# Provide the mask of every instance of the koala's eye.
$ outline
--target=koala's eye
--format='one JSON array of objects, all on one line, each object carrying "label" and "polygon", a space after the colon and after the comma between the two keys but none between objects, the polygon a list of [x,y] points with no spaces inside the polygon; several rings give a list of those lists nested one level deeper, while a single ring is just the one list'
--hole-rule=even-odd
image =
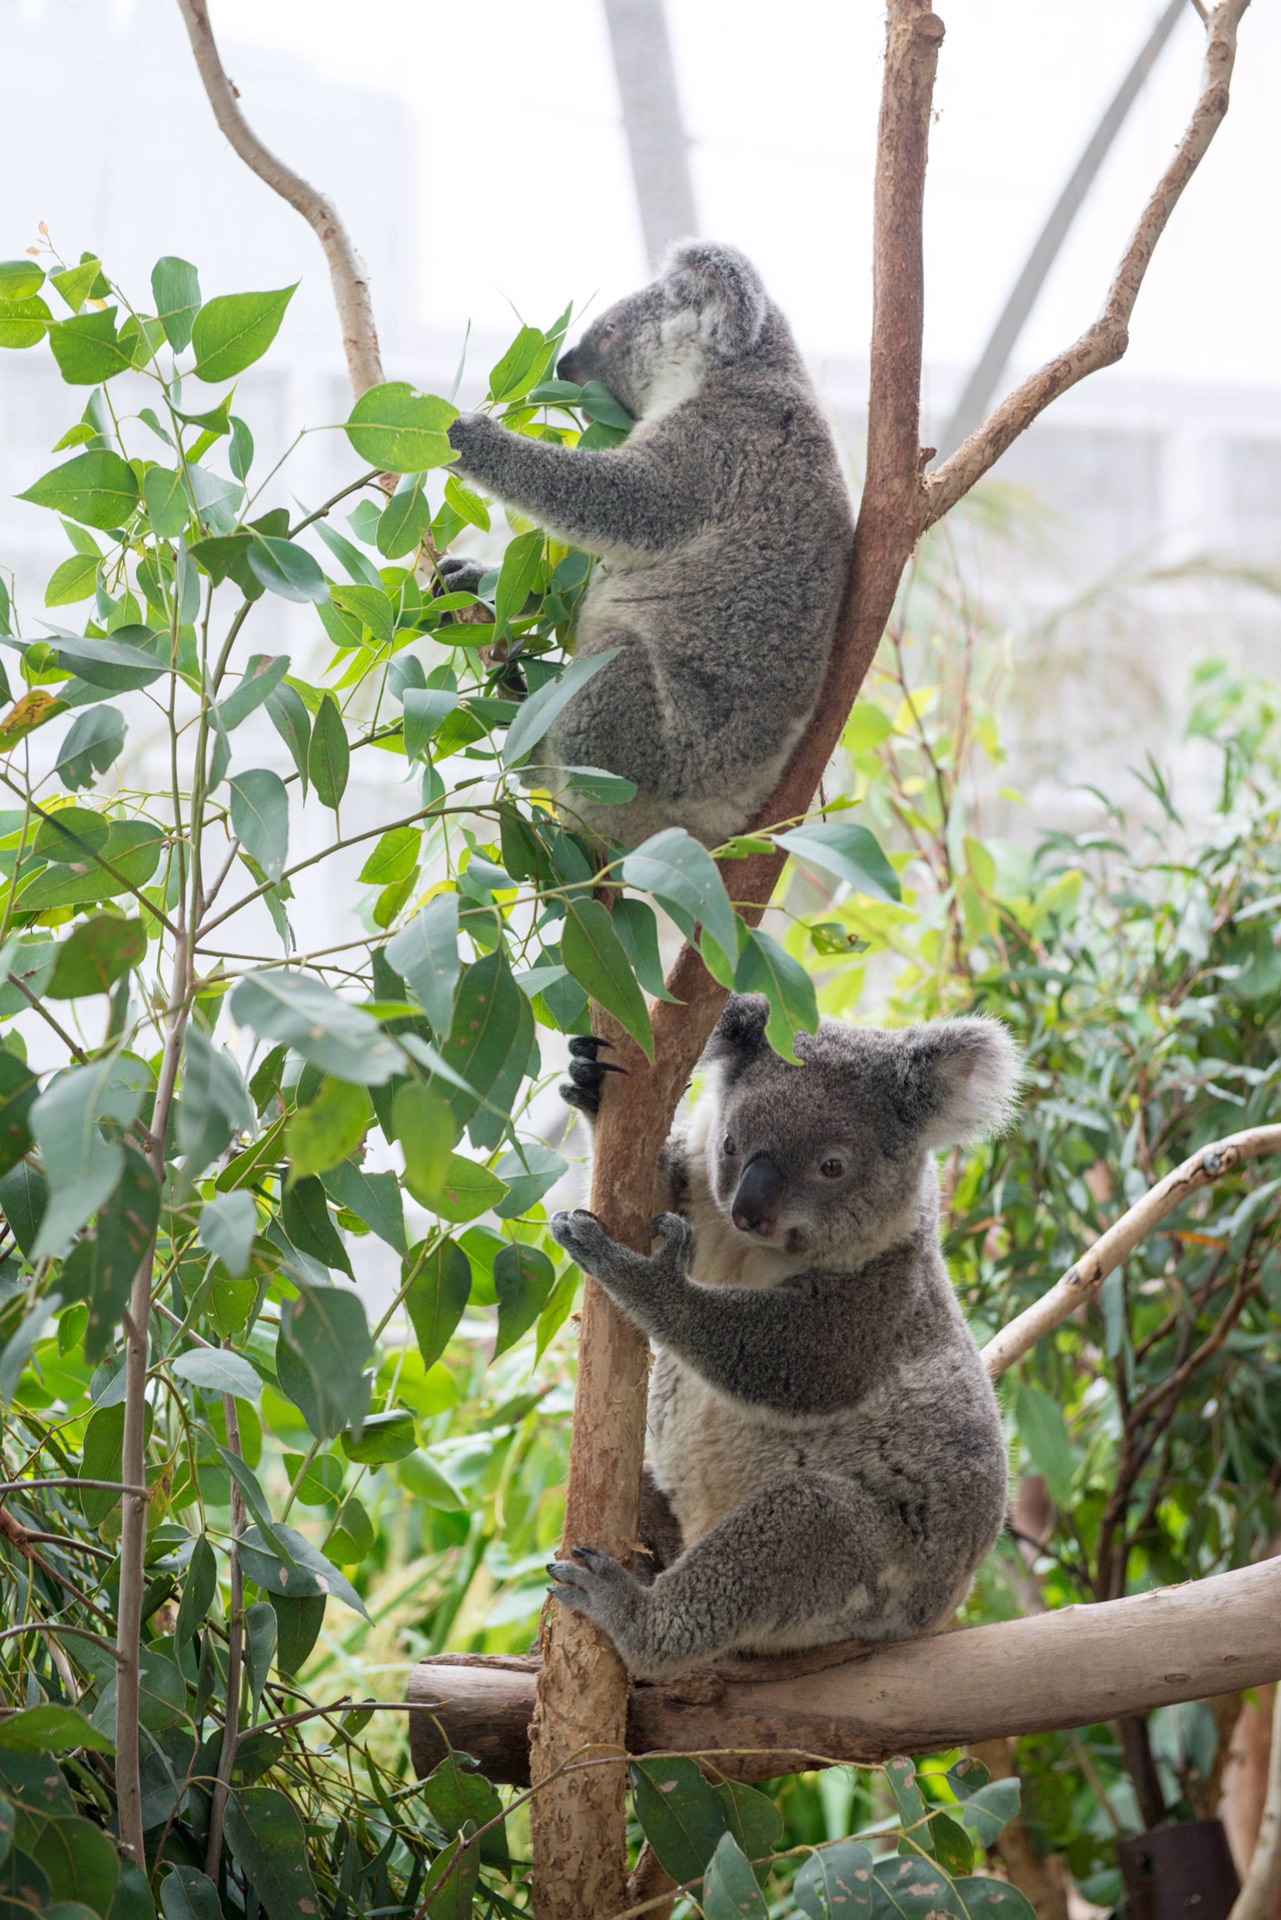
[{"label": "koala's eye", "polygon": [[736,1157],[738,1153],[738,1148],[734,1140],[730,1137],[726,1136],[723,1141],[722,1150],[725,1156],[730,1157]]},{"label": "koala's eye", "polygon": [[602,330],[602,338],[607,338],[616,334],[618,330],[616,323],[607,323]]},{"label": "koala's eye", "polygon": [[845,1173],[845,1161],[834,1157],[826,1160],[822,1163],[820,1171],[823,1176],[830,1179],[840,1178]]}]

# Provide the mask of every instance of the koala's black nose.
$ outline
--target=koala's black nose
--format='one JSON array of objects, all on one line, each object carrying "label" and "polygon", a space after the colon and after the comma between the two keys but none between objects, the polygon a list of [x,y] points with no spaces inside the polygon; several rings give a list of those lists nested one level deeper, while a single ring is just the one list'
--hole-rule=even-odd
[{"label": "koala's black nose", "polygon": [[579,348],[575,347],[563,354],[557,364],[557,377],[581,385]]},{"label": "koala's black nose", "polygon": [[733,1223],[739,1230],[767,1237],[771,1231],[778,1204],[786,1185],[786,1177],[775,1161],[766,1154],[758,1154],[751,1159],[743,1170],[735,1196],[731,1215]]}]

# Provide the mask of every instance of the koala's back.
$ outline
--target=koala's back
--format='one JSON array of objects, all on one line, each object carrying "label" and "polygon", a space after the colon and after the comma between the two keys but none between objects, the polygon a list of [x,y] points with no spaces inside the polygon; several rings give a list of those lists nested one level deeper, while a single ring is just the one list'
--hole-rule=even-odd
[{"label": "koala's back", "polygon": [[814,708],[825,674],[852,543],[852,508],[834,441],[815,394],[778,315],[778,348],[771,353],[769,337],[753,361],[706,374],[694,393],[657,417],[643,418],[628,442],[670,474],[682,474],[698,505],[688,535],[668,548],[618,545],[598,567],[580,615],[577,646],[585,654],[616,644],[623,631],[645,649],[670,743],[668,790],[654,795],[648,827],[638,818],[642,802],[630,808],[626,838],[670,824],[675,802],[683,824],[711,843],[738,830],[764,800]]}]

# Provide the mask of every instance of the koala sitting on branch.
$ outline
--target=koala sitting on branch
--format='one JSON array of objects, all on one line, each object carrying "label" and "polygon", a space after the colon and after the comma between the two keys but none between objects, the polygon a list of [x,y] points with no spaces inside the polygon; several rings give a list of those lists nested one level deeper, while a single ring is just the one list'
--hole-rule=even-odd
[{"label": "koala sitting on branch", "polygon": [[[1005,1524],[1008,1464],[997,1400],[941,1258],[935,1150],[978,1141],[1008,1124],[1020,1070],[1007,1029],[988,1018],[953,1019],[887,1033],[824,1020],[816,1034],[797,1036],[798,1066],[785,1063],[765,1041],[767,1001],[754,995],[729,1000],[704,1056],[713,1078],[684,1132],[671,1136],[660,1167],[659,1251],[647,1256],[611,1241],[590,1212],[557,1212],[551,1232],[658,1349],[650,1390],[650,1455],[640,1533],[658,1570],[648,1584],[587,1544],[550,1566],[555,1597],[601,1627],[633,1674],[654,1680],[732,1652],[778,1653],[849,1639],[884,1641],[922,1635],[951,1616]],[[600,1040],[574,1040],[567,1100],[594,1116],[601,1084]]]},{"label": "koala sitting on branch", "polygon": [[[656,282],[611,307],[558,363],[559,376],[579,384],[598,380],[638,421],[627,442],[616,448],[585,451],[512,433],[484,414],[463,414],[449,430],[461,475],[533,518],[553,536],[600,556],[577,626],[577,658],[617,648],[614,659],[566,705],[539,752],[555,768],[595,766],[634,781],[638,796],[624,807],[597,807],[573,796],[573,812],[587,829],[630,844],[677,825],[713,846],[747,826],[773,789],[819,698],[852,549],[852,509],[833,439],[789,328],[750,261],[733,247],[690,241],[676,247]],[[471,561],[444,562],[448,586],[474,586],[482,571]]]}]

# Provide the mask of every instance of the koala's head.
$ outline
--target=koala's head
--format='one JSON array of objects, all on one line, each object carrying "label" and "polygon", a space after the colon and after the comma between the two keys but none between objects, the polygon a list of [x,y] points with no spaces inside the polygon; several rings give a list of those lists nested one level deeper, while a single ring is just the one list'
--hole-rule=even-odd
[{"label": "koala's head", "polygon": [[760,340],[771,310],[761,278],[745,255],[731,246],[688,240],[673,248],[657,280],[607,309],[558,363],[557,374],[580,385],[599,380],[637,419],[690,396],[708,371],[734,364],[749,355]]},{"label": "koala's head", "polygon": [[1020,1074],[1019,1056],[1005,1026],[985,1017],[944,1020],[896,1031],[862,1029],[825,1019],[816,1034],[797,1036],[798,1067],[782,1060],[765,1041],[768,1004],[762,996],[734,996],[728,1003],[703,1057],[716,1073],[706,1150],[711,1187],[719,1208],[743,1238],[838,1268],[870,1258],[912,1230],[921,1200],[927,1158],[934,1149],[971,1144],[1002,1130],[1011,1120]]}]

